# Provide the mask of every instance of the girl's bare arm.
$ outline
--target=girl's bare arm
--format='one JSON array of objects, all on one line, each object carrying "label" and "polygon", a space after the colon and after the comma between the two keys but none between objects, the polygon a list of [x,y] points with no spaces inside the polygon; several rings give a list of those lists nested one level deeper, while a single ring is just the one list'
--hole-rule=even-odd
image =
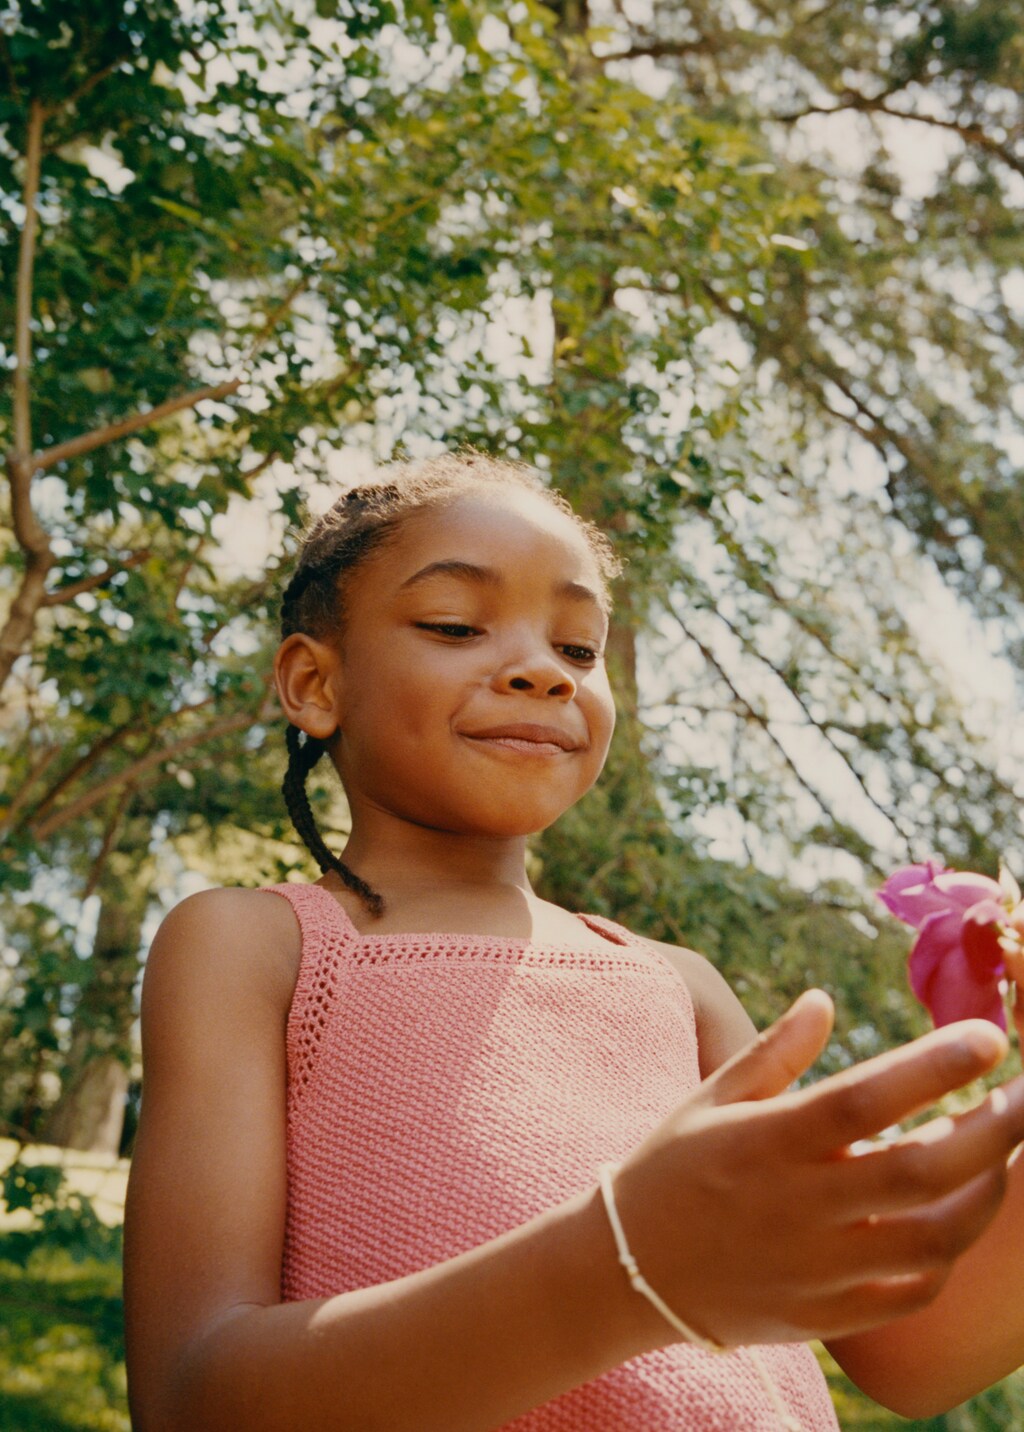
[{"label": "girl's bare arm", "polygon": [[830,1342],[829,1349],[849,1376],[874,1399],[907,1417],[928,1418],[955,1406],[1014,1371],[1024,1360],[1024,1158],[1018,1156],[1012,1162],[1006,1195],[996,1217],[975,1244],[956,1263],[939,1296],[926,1309],[873,1331]]},{"label": "girl's bare arm", "polygon": [[[279,1284],[285,1204],[284,1038],[290,983],[280,951],[297,948],[297,930],[286,902],[260,893],[221,891],[188,900],[165,922],[150,958],[143,995],[145,1094],[126,1211],[126,1308],[131,1406],[136,1431],[272,1432],[303,1426],[347,1432],[483,1432],[646,1349],[671,1341],[672,1329],[628,1286],[596,1193],[587,1191],[477,1250],[393,1283],[316,1301],[280,1305]],[[1017,1090],[919,1151],[889,1150],[871,1162],[838,1158],[838,1151],[990,1068],[1002,1047],[978,1024],[951,1029],[795,1095],[780,1093],[816,1057],[829,1032],[830,1006],[813,995],[701,1086],[625,1163],[617,1181],[622,1217],[644,1273],[685,1320],[727,1342],[844,1335],[919,1308],[935,1295],[958,1252],[977,1236],[1000,1202],[1006,1153],[1024,1133],[1024,1099]],[[882,1214],[881,1226],[862,1227],[868,1213]]]}]

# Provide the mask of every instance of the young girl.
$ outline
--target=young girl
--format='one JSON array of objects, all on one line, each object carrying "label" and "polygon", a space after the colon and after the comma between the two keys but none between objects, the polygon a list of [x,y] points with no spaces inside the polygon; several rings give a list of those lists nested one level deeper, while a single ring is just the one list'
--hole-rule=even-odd
[{"label": "young girl", "polygon": [[[145,1094],[128,1195],[125,1280],[130,1398],[135,1432],[266,1432],[297,1428],[400,1432],[681,1432],[835,1428],[834,1412],[806,1338],[821,1337],[869,1392],[910,1415],[953,1404],[1016,1366],[1024,1341],[1023,1181],[1006,1160],[1024,1133],[1024,1087],[1011,1083],[960,1120],[936,1119],[911,1135],[855,1153],[853,1147],[993,1067],[1006,1051],[1001,1034],[981,1021],[964,1022],[799,1092],[785,1092],[824,1048],[832,1014],[826,995],[810,991],[761,1038],[718,975],[698,956],[539,900],[525,872],[526,840],[578,800],[599,775],[613,729],[613,706],[602,658],[615,564],[607,543],[526,470],[471,455],[385,472],[376,485],[349,492],[313,527],[286,595],[276,677],[288,729],[287,804],[324,875],[316,884],[207,892],[184,901],[163,923],[148,962],[143,995]],[[325,753],[340,774],[351,811],[351,834],[340,856],[324,846],[305,795],[305,776]]]}]

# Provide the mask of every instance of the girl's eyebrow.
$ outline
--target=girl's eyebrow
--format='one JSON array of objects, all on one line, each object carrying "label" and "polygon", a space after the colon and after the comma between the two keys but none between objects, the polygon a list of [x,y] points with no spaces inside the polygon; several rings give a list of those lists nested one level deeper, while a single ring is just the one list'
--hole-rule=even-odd
[{"label": "girl's eyebrow", "polygon": [[501,579],[498,573],[490,568],[482,567],[461,560],[453,559],[433,562],[419,570],[402,583],[400,590],[406,589],[430,577],[438,575],[447,575],[486,585],[498,585]]},{"label": "girl's eyebrow", "polygon": [[[441,575],[454,577],[481,585],[494,586],[502,585],[502,577],[496,570],[457,559],[450,559],[430,563],[404,581],[399,590],[405,590],[431,577]],[[592,604],[603,610],[604,604],[598,592],[583,583],[569,580],[556,585],[556,595]]]}]

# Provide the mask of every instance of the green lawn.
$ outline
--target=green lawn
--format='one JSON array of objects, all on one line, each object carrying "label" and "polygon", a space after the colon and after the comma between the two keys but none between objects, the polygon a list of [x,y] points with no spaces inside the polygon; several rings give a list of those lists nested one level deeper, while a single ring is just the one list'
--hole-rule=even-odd
[{"label": "green lawn", "polygon": [[23,1267],[5,1258],[7,1240],[0,1237],[0,1426],[7,1432],[129,1432],[125,1384],[120,1269],[116,1263],[92,1259],[76,1264],[65,1250],[36,1249]]},{"label": "green lawn", "polygon": [[[0,1236],[0,1427],[6,1432],[130,1432],[125,1390],[120,1269],[116,1261],[92,1258],[76,1263],[65,1250],[37,1246],[22,1267],[12,1235]],[[909,1422],[874,1405],[855,1390],[827,1355],[819,1349],[844,1432],[1015,1432],[1024,1432],[1024,1378],[1020,1374],[964,1407],[939,1418]]]}]

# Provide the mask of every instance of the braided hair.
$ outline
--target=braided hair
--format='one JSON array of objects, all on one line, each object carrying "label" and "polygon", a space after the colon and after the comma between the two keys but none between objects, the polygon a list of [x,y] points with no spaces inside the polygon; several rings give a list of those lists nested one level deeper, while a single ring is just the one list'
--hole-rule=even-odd
[{"label": "braided hair", "polygon": [[[281,611],[282,639],[299,632],[320,640],[337,640],[343,630],[346,612],[345,592],[353,571],[374,551],[396,537],[403,520],[415,511],[442,506],[471,491],[513,487],[535,493],[578,525],[596,560],[603,580],[609,584],[620,568],[609,542],[597,528],[577,516],[565,500],[546,486],[539,473],[521,464],[491,458],[470,450],[415,463],[396,464],[383,470],[375,483],[351,489],[309,528],[302,545],[296,569],[284,592]],[[334,871],[374,917],[384,912],[384,899],[328,848],[317,827],[306,789],[307,776],[327,750],[326,743],[289,724],[286,736],[288,766],[281,789],[295,829],[323,873]]]}]

